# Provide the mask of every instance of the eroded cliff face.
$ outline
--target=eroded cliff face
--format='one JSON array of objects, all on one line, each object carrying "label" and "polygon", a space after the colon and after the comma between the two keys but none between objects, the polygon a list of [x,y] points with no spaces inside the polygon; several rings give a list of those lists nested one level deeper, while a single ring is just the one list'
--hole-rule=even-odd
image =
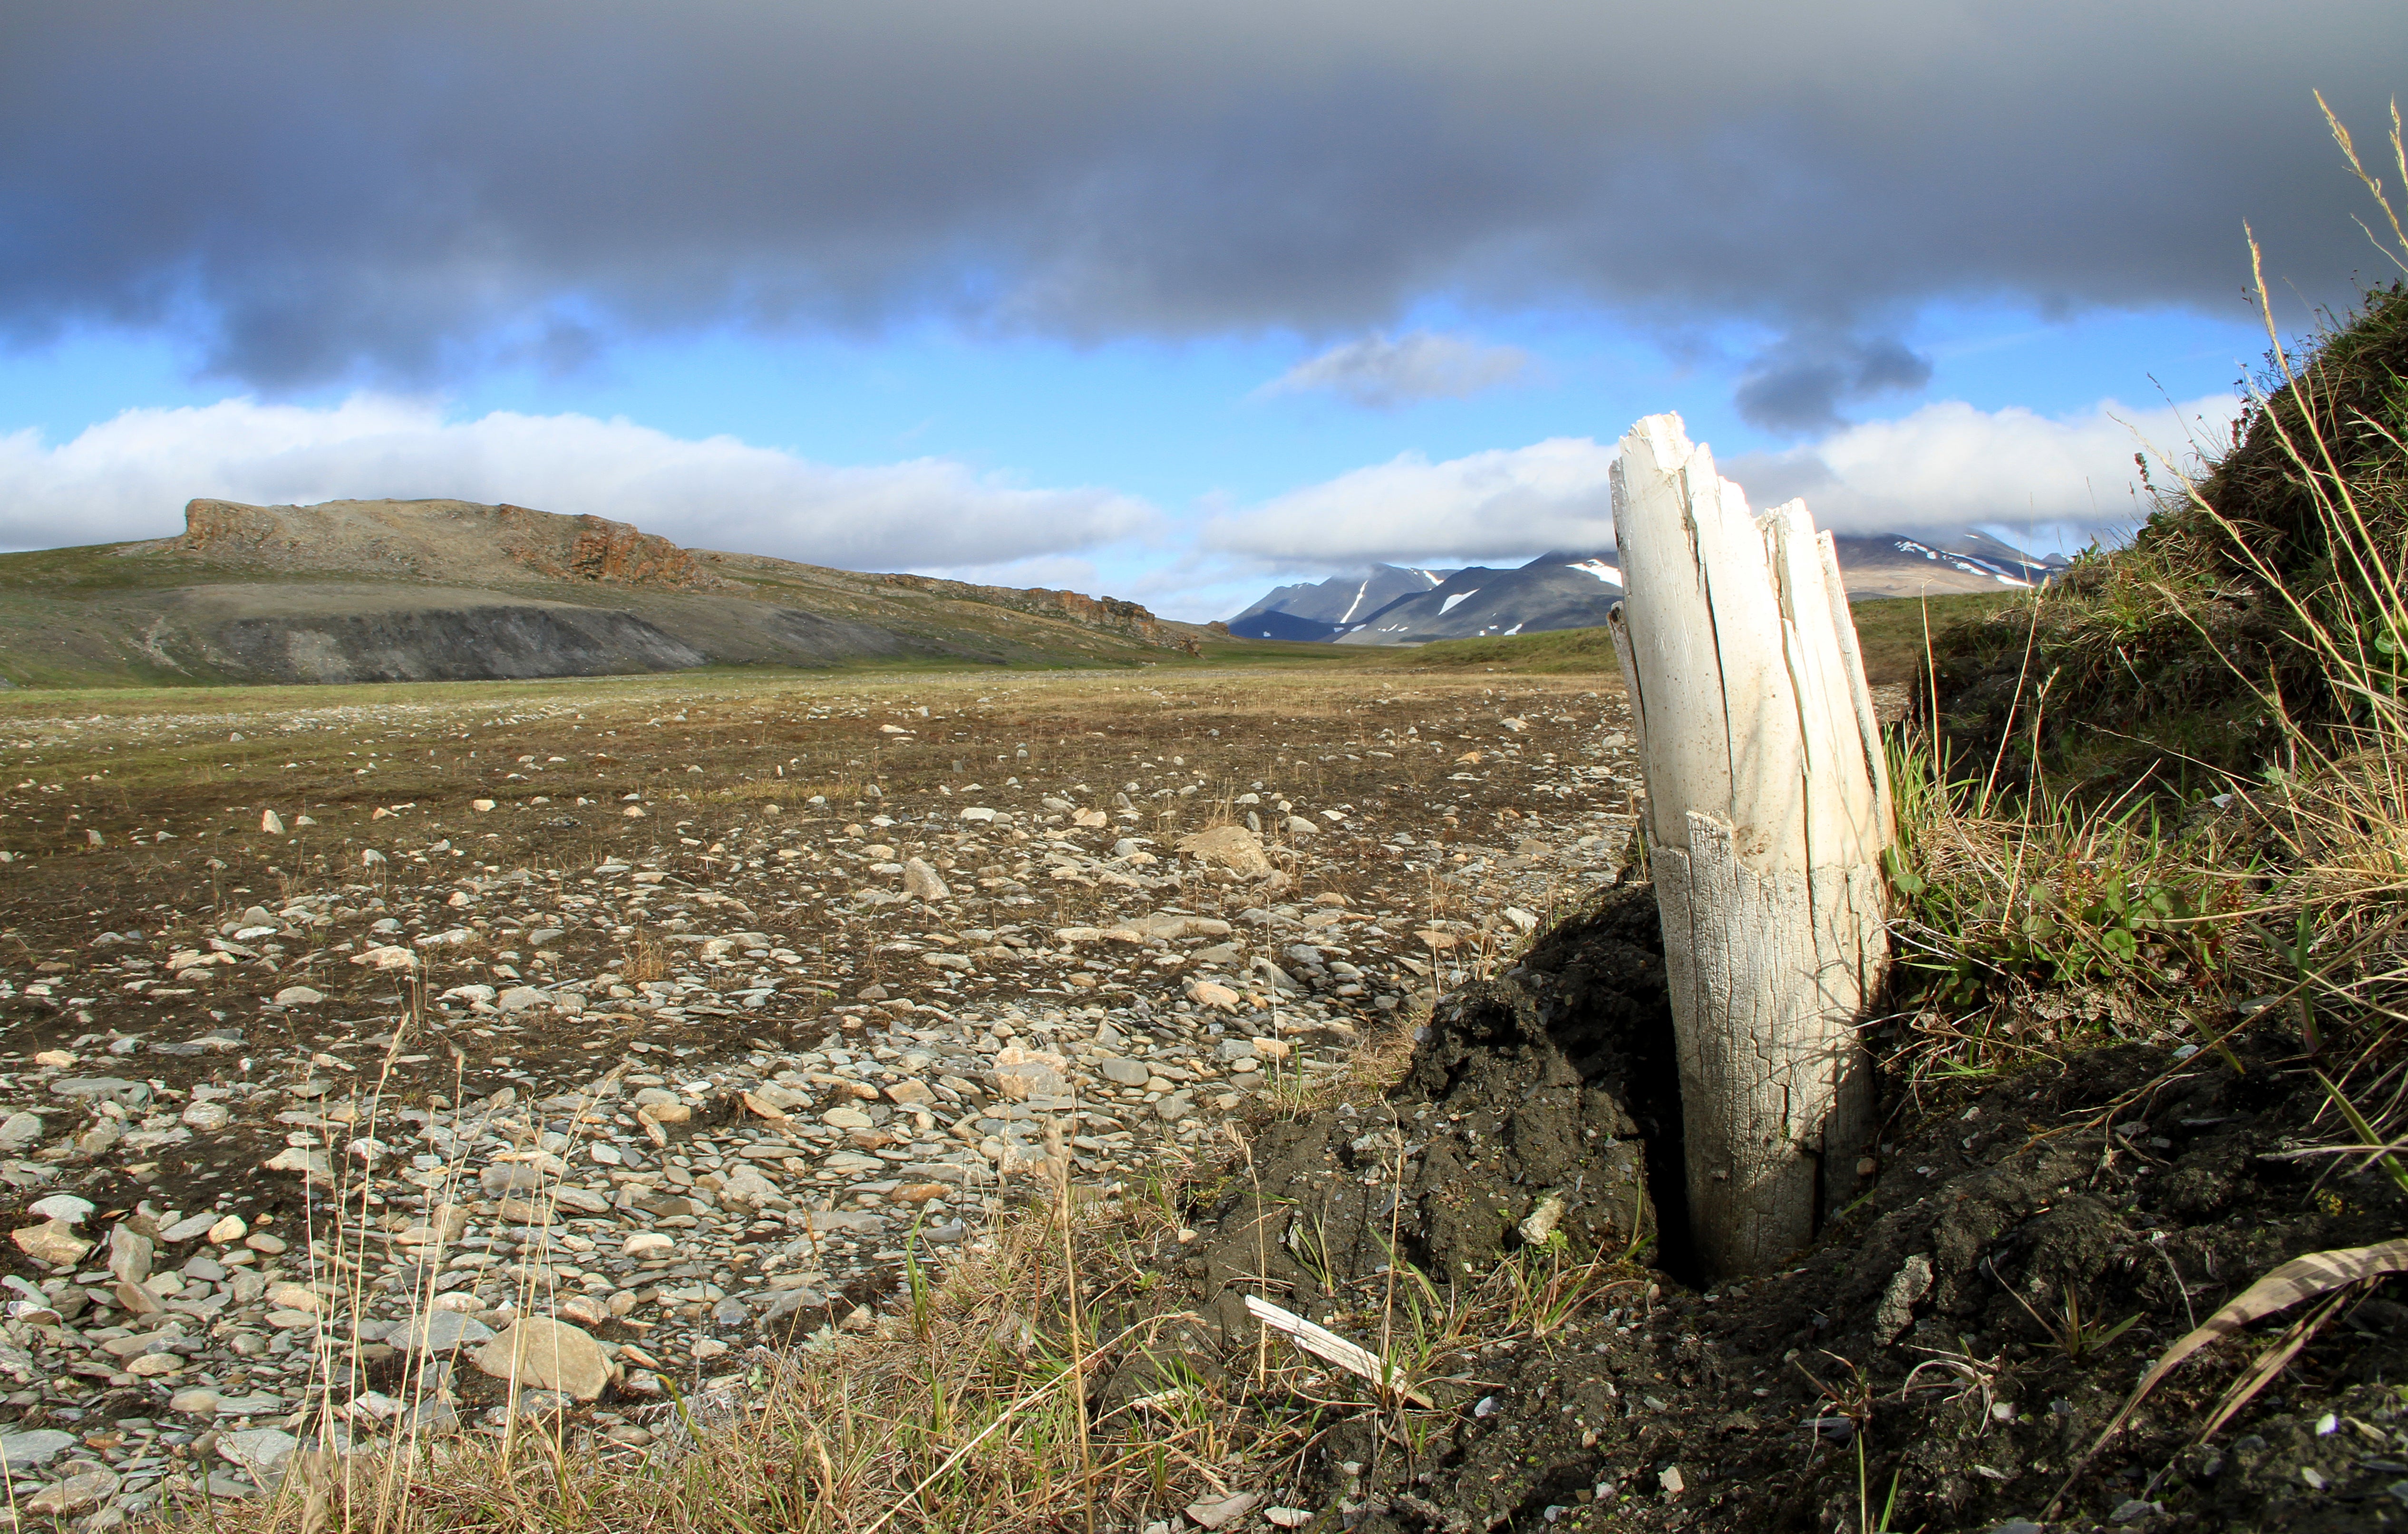
[{"label": "eroded cliff face", "polygon": [[659,535],[642,533],[632,525],[589,515],[561,516],[506,504],[494,507],[507,549],[532,571],[556,578],[592,580],[624,585],[686,589],[716,589],[731,584],[701,568],[691,553]]},{"label": "eroded cliff face", "polygon": [[650,589],[705,591],[728,589],[728,583],[700,566],[689,552],[666,539],[623,523],[587,515],[566,516],[507,504],[492,505],[455,501],[337,501],[310,506],[252,504],[196,498],[186,508],[187,531],[165,545],[168,550],[219,561],[256,564],[280,569],[413,575],[433,580],[509,578],[513,574]]}]

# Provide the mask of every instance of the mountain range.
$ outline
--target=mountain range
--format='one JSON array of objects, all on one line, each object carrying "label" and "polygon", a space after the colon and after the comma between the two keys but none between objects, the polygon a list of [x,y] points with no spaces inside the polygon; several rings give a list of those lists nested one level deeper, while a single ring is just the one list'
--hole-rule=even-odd
[{"label": "mountain range", "polygon": [[[1227,622],[1231,632],[1241,637],[1369,645],[1410,645],[1442,639],[1494,636],[1597,626],[1624,592],[1612,553],[1556,551],[1512,568],[1475,566],[1451,571],[1378,564],[1363,575],[1277,587]],[[2045,583],[2066,563],[2062,556],[2033,557],[1985,533],[1962,532],[1945,534],[1898,533],[1845,534],[1835,538],[1844,585],[1852,598],[1906,597],[2021,589]]]}]

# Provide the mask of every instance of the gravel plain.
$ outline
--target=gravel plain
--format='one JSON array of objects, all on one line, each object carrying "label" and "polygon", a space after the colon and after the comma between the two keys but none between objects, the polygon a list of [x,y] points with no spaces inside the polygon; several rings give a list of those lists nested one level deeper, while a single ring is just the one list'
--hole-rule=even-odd
[{"label": "gravel plain", "polygon": [[1209,1155],[1232,1125],[1406,1030],[1621,865],[1636,774],[1619,689],[1599,677],[1190,674],[802,680],[789,676],[144,695],[69,718],[23,695],[0,720],[11,783],[0,802],[0,1172],[16,1208],[0,1347],[0,1442],[20,1522],[98,1529],[205,1497],[257,1496],[303,1454],[547,1419],[652,1453],[674,1396],[746,1390],[769,1355],[876,1321],[911,1265],[972,1249],[1054,1155],[1106,1199]]}]

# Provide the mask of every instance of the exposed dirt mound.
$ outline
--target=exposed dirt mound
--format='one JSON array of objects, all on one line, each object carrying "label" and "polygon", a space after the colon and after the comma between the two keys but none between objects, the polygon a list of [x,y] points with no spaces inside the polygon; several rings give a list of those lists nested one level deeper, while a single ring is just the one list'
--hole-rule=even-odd
[{"label": "exposed dirt mound", "polygon": [[[1185,1366],[1210,1371],[1215,1351],[1255,1335],[1243,1299],[1255,1292],[1319,1322],[1381,1309],[1392,1247],[1440,1289],[1478,1283],[1504,1254],[1550,1240],[1583,1252],[1635,1251],[1656,1229],[1646,1148],[1672,1138],[1669,1006],[1652,892],[1642,886],[1614,891],[1599,910],[1561,929],[1506,977],[1451,993],[1423,1030],[1409,1074],[1391,1093],[1264,1127],[1211,1208],[1198,1212],[1201,1231],[1182,1262],[1184,1291],[1170,1298],[1206,1318],[1181,1333]],[[1105,1399],[1128,1399],[1161,1387],[1161,1360],[1136,1357],[1118,1371]]]},{"label": "exposed dirt mound", "polygon": [[[1571,1253],[1613,1252],[1652,1223],[1641,1158],[1653,1150],[1658,1188],[1679,1186],[1652,898],[1643,887],[1549,938],[1512,974],[1443,1005],[1393,1097],[1267,1129],[1189,1245],[1183,1301],[1210,1319],[1178,1340],[1227,1369],[1254,1347],[1242,1296],[1255,1292],[1416,1367],[1438,1413],[1384,1427],[1368,1406],[1334,1425],[1273,1497],[1381,1534],[1553,1528],[1808,1530],[1878,1527],[1894,1481],[1893,1529],[1987,1529],[2039,1514],[2154,1356],[2221,1303],[2288,1257],[2398,1236],[2408,1203],[2385,1178],[2281,1153],[2333,1135],[2315,1126],[2322,1088],[2278,1038],[2227,1061],[2128,1045],[1997,1083],[1942,1112],[1896,1105],[1923,1128],[1885,1146],[1879,1182],[1792,1271],[1698,1295],[1664,1269],[1612,1274],[1568,1320],[1524,1315],[1412,1360],[1383,1312],[1389,1220],[1400,1252],[1443,1291],[1462,1287],[1526,1243],[1516,1225],[1559,1190]],[[2230,1344],[2193,1360],[2169,1381],[2083,1476],[2053,1528],[2343,1529],[2408,1523],[2408,1309],[2377,1293],[2354,1300],[2261,1399],[2201,1449],[2189,1439],[2245,1356]],[[1122,1400],[1154,1377],[1113,1379]],[[1400,1133],[1404,1203],[1392,1210]],[[1859,1526],[1858,1486],[1874,1501]]]}]

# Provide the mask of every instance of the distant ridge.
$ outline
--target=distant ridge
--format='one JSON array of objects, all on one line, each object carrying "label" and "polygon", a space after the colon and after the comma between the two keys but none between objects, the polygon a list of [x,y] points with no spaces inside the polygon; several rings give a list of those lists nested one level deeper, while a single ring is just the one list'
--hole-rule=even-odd
[{"label": "distant ridge", "polygon": [[0,555],[0,678],[22,685],[126,682],[340,682],[595,675],[736,664],[810,666],[923,659],[993,664],[1134,663],[1197,647],[1196,632],[1128,602],[1068,591],[978,586],[910,575],[861,574],[758,556],[694,549],[612,519],[453,500],[329,502],[314,505],[258,505],[205,498],[188,504],[183,534],[136,543]]},{"label": "distant ridge", "polygon": [[[1449,571],[1375,565],[1364,575],[1276,587],[1230,621],[1231,632],[1255,637],[1366,645],[1412,645],[1440,639],[1492,637],[1599,625],[1623,590],[1620,567],[1612,552],[1555,551],[1512,569],[1476,567]],[[1898,597],[2007,589],[2044,584],[2067,564],[2062,556],[2034,557],[1985,533],[1966,532],[1943,534],[1897,533],[1839,535],[1835,540],[1844,585],[1852,597]],[[1395,593],[1367,609],[1361,595],[1383,590]]]},{"label": "distant ridge", "polygon": [[1361,577],[1334,577],[1326,581],[1276,588],[1246,610],[1228,620],[1231,632],[1239,637],[1307,641],[1324,640],[1400,598],[1432,589],[1443,577],[1443,573],[1376,563]]}]

